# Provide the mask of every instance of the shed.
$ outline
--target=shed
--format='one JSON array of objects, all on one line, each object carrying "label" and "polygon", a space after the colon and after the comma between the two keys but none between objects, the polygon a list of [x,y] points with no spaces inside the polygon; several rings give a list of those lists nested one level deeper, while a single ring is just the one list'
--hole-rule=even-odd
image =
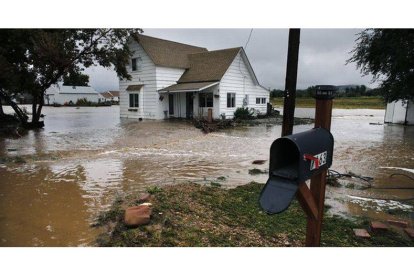
[{"label": "shed", "polygon": [[409,125],[414,125],[414,102],[410,100],[398,100],[387,104],[384,121],[385,123],[389,123]]}]

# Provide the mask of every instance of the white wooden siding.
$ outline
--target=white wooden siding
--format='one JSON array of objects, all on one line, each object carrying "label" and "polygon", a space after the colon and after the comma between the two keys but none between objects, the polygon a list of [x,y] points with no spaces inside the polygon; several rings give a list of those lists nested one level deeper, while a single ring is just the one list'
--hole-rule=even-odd
[{"label": "white wooden siding", "polygon": [[[223,77],[220,83],[220,89],[219,87],[220,94],[219,115],[224,113],[227,118],[232,118],[236,109],[243,106],[243,100],[246,94],[248,97],[248,103],[247,107],[252,108],[261,113],[266,113],[267,105],[268,104],[256,104],[256,97],[266,98],[266,103],[269,103],[269,91],[257,84],[254,78],[249,71],[245,60],[242,56],[242,51],[240,51]],[[227,93],[236,93],[236,106],[233,108],[227,108]]]},{"label": "white wooden siding", "polygon": [[[156,66],[156,83],[157,91],[161,89],[175,84],[184,72],[184,69],[174,68],[162,67]],[[184,95],[177,96],[174,92],[174,114],[171,116],[176,117],[185,116],[186,112],[185,109],[186,108],[185,101],[185,93],[180,93]],[[162,101],[159,101],[158,96],[156,100],[158,103],[158,117],[163,118],[165,117],[164,112],[166,110],[168,115],[169,108],[168,95],[167,93],[163,93],[164,96]],[[181,103],[184,101],[184,104]]]},{"label": "white wooden siding", "polygon": [[[120,116],[128,118],[141,118],[160,119],[158,109],[158,93],[156,89],[156,69],[155,65],[139,44],[134,41],[130,45],[132,51],[134,52],[131,58],[141,57],[142,63],[139,71],[132,71],[131,64],[129,64],[128,71],[132,78],[130,81],[126,80],[120,80]],[[138,85],[143,84],[144,85],[140,93],[140,106],[137,112],[129,111],[129,93],[136,93],[139,91],[126,91],[126,88],[130,85]]]},{"label": "white wooden siding", "polygon": [[398,100],[387,104],[384,121],[385,123],[389,123],[402,124],[406,123],[409,125],[414,125],[414,104],[412,101],[408,101]]},{"label": "white wooden siding", "polygon": [[408,103],[407,112],[407,124],[410,125],[414,125],[414,103],[413,101],[409,101]]}]

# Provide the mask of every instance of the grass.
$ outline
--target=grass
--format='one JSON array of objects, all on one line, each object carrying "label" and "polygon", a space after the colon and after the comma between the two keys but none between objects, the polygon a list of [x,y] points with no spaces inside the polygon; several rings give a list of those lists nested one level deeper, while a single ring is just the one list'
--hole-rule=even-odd
[{"label": "grass", "polygon": [[263,174],[267,174],[268,172],[265,170],[258,169],[256,168],[252,168],[254,169],[249,169],[248,173],[251,175]]},{"label": "grass", "polygon": [[[381,97],[377,97],[371,96],[373,97],[351,97],[335,98],[333,101],[333,108],[344,109],[385,109],[385,103]],[[296,98],[296,107],[301,107],[310,108],[315,107],[315,99],[306,97],[302,97],[300,98]],[[283,106],[283,98],[271,98],[272,105],[277,106]]]},{"label": "grass", "polygon": [[[133,229],[125,227],[122,221],[123,213],[121,206],[125,206],[126,202],[118,199],[106,215],[101,215],[97,225],[104,226],[107,231],[98,237],[97,244],[101,246],[218,246],[304,246],[306,218],[298,203],[294,201],[286,212],[271,217],[260,209],[258,202],[259,195],[263,185],[255,182],[232,189],[224,189],[210,185],[182,184],[166,187],[155,191],[151,200],[153,207],[153,213],[150,224]],[[352,228],[365,228],[369,225],[367,221],[352,221],[341,217],[325,214],[321,246],[414,246],[414,242],[409,240],[406,236],[390,231],[384,234],[378,235],[373,234],[372,238],[368,240],[355,238]],[[130,197],[128,207],[137,201]]]}]

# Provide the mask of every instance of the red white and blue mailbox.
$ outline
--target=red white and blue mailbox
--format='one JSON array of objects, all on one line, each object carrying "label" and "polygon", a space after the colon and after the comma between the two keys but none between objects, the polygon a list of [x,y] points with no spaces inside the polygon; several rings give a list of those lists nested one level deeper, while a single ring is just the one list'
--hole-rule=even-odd
[{"label": "red white and blue mailbox", "polygon": [[334,143],[334,139],[331,133],[327,129],[321,128],[313,128],[313,129],[299,133],[282,137],[274,141],[271,146],[270,153],[269,178],[260,195],[260,205],[268,214],[276,214],[282,212],[288,208],[296,193],[300,184],[306,181],[330,167],[332,164]]}]

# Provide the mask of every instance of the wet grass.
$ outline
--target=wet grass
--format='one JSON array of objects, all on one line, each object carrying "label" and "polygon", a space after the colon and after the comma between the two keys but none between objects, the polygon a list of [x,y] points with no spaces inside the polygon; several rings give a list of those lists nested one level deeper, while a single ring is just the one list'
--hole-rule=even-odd
[{"label": "wet grass", "polygon": [[251,175],[266,174],[268,173],[268,171],[255,168],[251,169],[249,169],[248,173]]},{"label": "wet grass", "polygon": [[13,156],[15,157],[0,157],[0,164],[5,164],[9,163],[22,164],[26,163],[26,161],[23,157],[17,156]]},{"label": "wet grass", "polygon": [[[333,108],[344,109],[384,109],[385,105],[383,99],[380,97],[345,97],[343,98],[335,98],[333,102]],[[307,108],[315,107],[315,99],[305,97],[307,98],[296,98],[296,107],[300,107]],[[283,106],[283,98],[271,98],[271,103],[275,106]]]},{"label": "wet grass", "polygon": [[[232,189],[223,189],[209,185],[185,184],[170,186],[154,191],[151,201],[153,205],[153,214],[150,224],[133,229],[125,227],[122,221],[124,212],[120,209],[120,200],[107,214],[101,216],[100,225],[105,226],[107,231],[98,237],[97,244],[101,246],[262,246],[303,246],[304,242],[306,223],[306,218],[298,203],[294,201],[286,212],[278,215],[269,216],[260,209],[258,202],[259,194],[264,184],[252,183]],[[353,221],[337,216],[332,216],[325,214],[322,237],[322,246],[414,246],[414,242],[401,234],[392,231],[379,235],[373,235],[370,240],[356,238],[353,233],[353,228],[368,228],[368,222],[360,220]],[[130,206],[136,203],[133,199],[129,199]]]}]

